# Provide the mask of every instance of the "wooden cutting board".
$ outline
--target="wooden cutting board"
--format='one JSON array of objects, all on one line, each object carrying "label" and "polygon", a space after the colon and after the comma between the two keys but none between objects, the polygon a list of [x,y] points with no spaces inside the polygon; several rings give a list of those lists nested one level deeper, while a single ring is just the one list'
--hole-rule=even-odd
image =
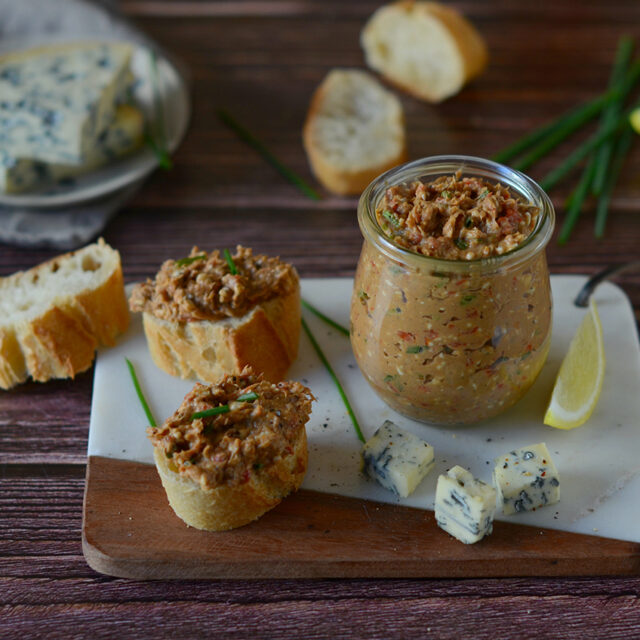
[{"label": "wooden cutting board", "polygon": [[255,523],[226,533],[202,532],[186,526],[171,510],[154,466],[92,455],[88,461],[84,506],[83,549],[88,564],[98,572],[121,577],[142,579],[215,578],[440,577],[569,576],[640,573],[640,544],[495,521],[493,534],[476,545],[463,545],[436,527],[434,512],[303,490],[289,497]]}]

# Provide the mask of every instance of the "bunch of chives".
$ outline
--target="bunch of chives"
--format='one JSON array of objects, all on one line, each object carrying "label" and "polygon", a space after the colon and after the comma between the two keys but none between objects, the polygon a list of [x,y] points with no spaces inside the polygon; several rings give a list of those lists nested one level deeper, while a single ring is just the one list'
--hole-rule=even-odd
[{"label": "bunch of chives", "polygon": [[578,219],[585,200],[590,193],[598,198],[596,213],[595,236],[600,239],[604,232],[610,198],[625,158],[631,145],[633,136],[628,121],[629,112],[623,110],[624,102],[640,77],[640,59],[630,64],[634,41],[627,36],[620,38],[607,92],[573,109],[551,122],[530,133],[495,155],[493,159],[498,162],[510,162],[515,169],[525,170],[542,158],[572,134],[600,114],[599,129],[580,145],[540,181],[541,187],[546,190],[552,189],[583,161],[587,160],[581,179],[566,203],[567,213],[557,241],[563,245],[568,239]]}]

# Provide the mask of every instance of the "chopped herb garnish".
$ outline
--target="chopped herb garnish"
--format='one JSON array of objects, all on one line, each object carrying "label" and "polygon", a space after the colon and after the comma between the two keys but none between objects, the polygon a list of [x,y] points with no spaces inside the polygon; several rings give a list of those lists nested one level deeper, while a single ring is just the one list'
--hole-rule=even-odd
[{"label": "chopped herb garnish", "polygon": [[350,333],[348,329],[334,321],[330,318],[325,315],[306,301],[302,300],[302,305],[321,319],[326,323],[346,336],[349,337]]},{"label": "chopped herb garnish", "polygon": [[529,350],[522,355],[520,359],[521,361],[524,360],[530,356],[531,356],[532,352],[533,351]]},{"label": "chopped herb garnish", "polygon": [[392,212],[393,211],[387,210],[382,211],[382,216],[387,220],[394,226],[397,227],[397,228],[401,226],[401,222],[397,215]]},{"label": "chopped herb garnish", "polygon": [[253,391],[246,393],[239,396],[236,400],[238,402],[252,402],[258,399],[258,394]]},{"label": "chopped herb garnish", "polygon": [[468,294],[468,295],[463,296],[460,301],[461,306],[465,306],[467,305],[474,300],[476,296],[472,294]]},{"label": "chopped herb garnish", "polygon": [[471,228],[473,224],[473,221],[470,215],[465,219],[464,226],[467,228]]},{"label": "chopped herb garnish", "polygon": [[489,189],[485,188],[477,198],[477,201],[483,200],[489,193]]},{"label": "chopped herb garnish", "polygon": [[220,120],[237,135],[240,139],[251,147],[279,172],[282,176],[295,186],[307,196],[314,200],[320,200],[321,196],[316,191],[294,172],[279,161],[264,145],[239,123],[225,110],[218,110],[217,114]]},{"label": "chopped herb garnish", "polygon": [[460,238],[458,238],[454,241],[456,245],[459,249],[464,250],[468,248],[468,246],[467,242]]},{"label": "chopped herb garnish", "polygon": [[386,383],[392,382],[395,376],[390,374],[389,374],[385,376],[386,377],[382,380]]},{"label": "chopped herb garnish", "polygon": [[223,251],[224,256],[229,268],[231,275],[238,275],[238,270],[229,250],[226,247]]},{"label": "chopped herb garnish", "polygon": [[[230,410],[230,405],[226,404],[224,405],[220,405],[216,407],[198,412],[193,413],[190,420],[192,420],[228,413]],[[253,391],[240,395],[236,400],[236,402],[254,402],[259,396],[254,392]]]},{"label": "chopped herb garnish", "polygon": [[150,426],[156,427],[157,425],[143,393],[140,385],[133,365],[129,359],[125,358],[130,374],[131,378],[139,400],[145,413]]},{"label": "chopped herb garnish", "polygon": [[441,192],[441,196],[447,198],[448,200],[451,196],[451,192],[448,191],[448,190],[444,190]]},{"label": "chopped herb garnish", "polygon": [[366,442],[352,408],[341,384],[334,371],[311,332],[304,318],[301,319],[302,326],[319,358],[323,363],[329,374],[335,384],[342,399],[348,414],[351,420],[358,438],[362,443]]},{"label": "chopped herb garnish", "polygon": [[180,267],[181,266],[185,266],[191,264],[196,261],[206,259],[208,255],[204,254],[198,254],[200,255],[186,257],[175,261],[175,265]]},{"label": "chopped herb garnish", "polygon": [[359,299],[362,304],[366,304],[367,300],[369,299],[369,295],[364,290],[360,290],[358,294]]},{"label": "chopped herb garnish", "polygon": [[429,347],[417,345],[411,345],[413,346],[409,346],[406,350],[406,353],[411,354],[416,354],[420,353]]}]

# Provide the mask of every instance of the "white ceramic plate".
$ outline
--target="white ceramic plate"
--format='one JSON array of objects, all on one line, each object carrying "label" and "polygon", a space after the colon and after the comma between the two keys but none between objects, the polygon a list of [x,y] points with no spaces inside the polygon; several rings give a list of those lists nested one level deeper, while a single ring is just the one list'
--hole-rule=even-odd
[{"label": "white ceramic plate", "polygon": [[[157,158],[151,149],[143,144],[140,149],[132,154],[91,172],[60,184],[48,184],[38,190],[20,194],[0,194],[0,205],[33,208],[52,208],[66,206],[100,197],[127,186],[145,177],[158,166]],[[157,55],[157,74],[158,96],[162,107],[165,133],[169,152],[175,151],[186,132],[191,110],[189,94],[185,81],[175,66],[165,57]],[[155,130],[157,115],[154,108],[154,84],[152,80],[152,55],[150,49],[138,45],[134,51],[131,68],[136,80],[133,94],[136,105],[143,111],[146,123],[151,123],[151,129]],[[46,41],[14,40],[0,43],[0,54],[55,42],[60,39]]]}]

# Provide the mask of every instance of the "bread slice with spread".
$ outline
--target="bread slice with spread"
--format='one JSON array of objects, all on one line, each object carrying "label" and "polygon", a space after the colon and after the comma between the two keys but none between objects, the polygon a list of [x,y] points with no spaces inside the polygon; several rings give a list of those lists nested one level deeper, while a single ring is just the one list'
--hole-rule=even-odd
[{"label": "bread slice with spread", "polygon": [[402,0],[380,7],[369,19],[361,34],[361,41],[367,64],[384,76],[387,80],[419,98],[431,102],[439,102],[455,94],[470,80],[482,72],[488,61],[487,47],[481,35],[465,17],[453,8],[436,2]]},{"label": "bread slice with spread", "polygon": [[213,382],[226,373],[240,373],[246,365],[273,381],[282,380],[297,355],[300,327],[300,296],[298,275],[293,267],[277,258],[253,254],[251,249],[238,246],[234,255],[225,257],[218,251],[207,253],[194,248],[189,256],[183,259],[166,261],[154,279],[135,286],[130,299],[130,306],[133,311],[142,311],[144,328],[151,355],[156,365],[168,373],[181,378]]},{"label": "bread slice with spread", "polygon": [[30,375],[34,380],[43,382],[53,378],[72,378],[92,365],[97,346],[113,344],[117,335],[127,330],[129,319],[119,253],[101,240],[77,251],[60,256],[24,272],[19,272],[0,280],[0,387],[6,389],[25,381]]},{"label": "bread slice with spread", "polygon": [[370,73],[355,69],[334,69],[325,78],[313,95],[303,131],[303,142],[314,174],[327,189],[340,195],[360,194],[369,183],[381,173],[407,160],[406,140],[403,109],[399,100],[379,83]]},{"label": "bread slice with spread", "polygon": [[271,383],[247,371],[237,376],[226,375],[215,385],[196,384],[173,415],[160,428],[150,427],[147,432],[154,447],[154,459],[171,507],[186,524],[202,530],[221,531],[236,528],[252,522],[274,507],[286,496],[300,487],[307,468],[307,444],[305,426],[311,412],[312,396],[308,388],[297,382]]}]

